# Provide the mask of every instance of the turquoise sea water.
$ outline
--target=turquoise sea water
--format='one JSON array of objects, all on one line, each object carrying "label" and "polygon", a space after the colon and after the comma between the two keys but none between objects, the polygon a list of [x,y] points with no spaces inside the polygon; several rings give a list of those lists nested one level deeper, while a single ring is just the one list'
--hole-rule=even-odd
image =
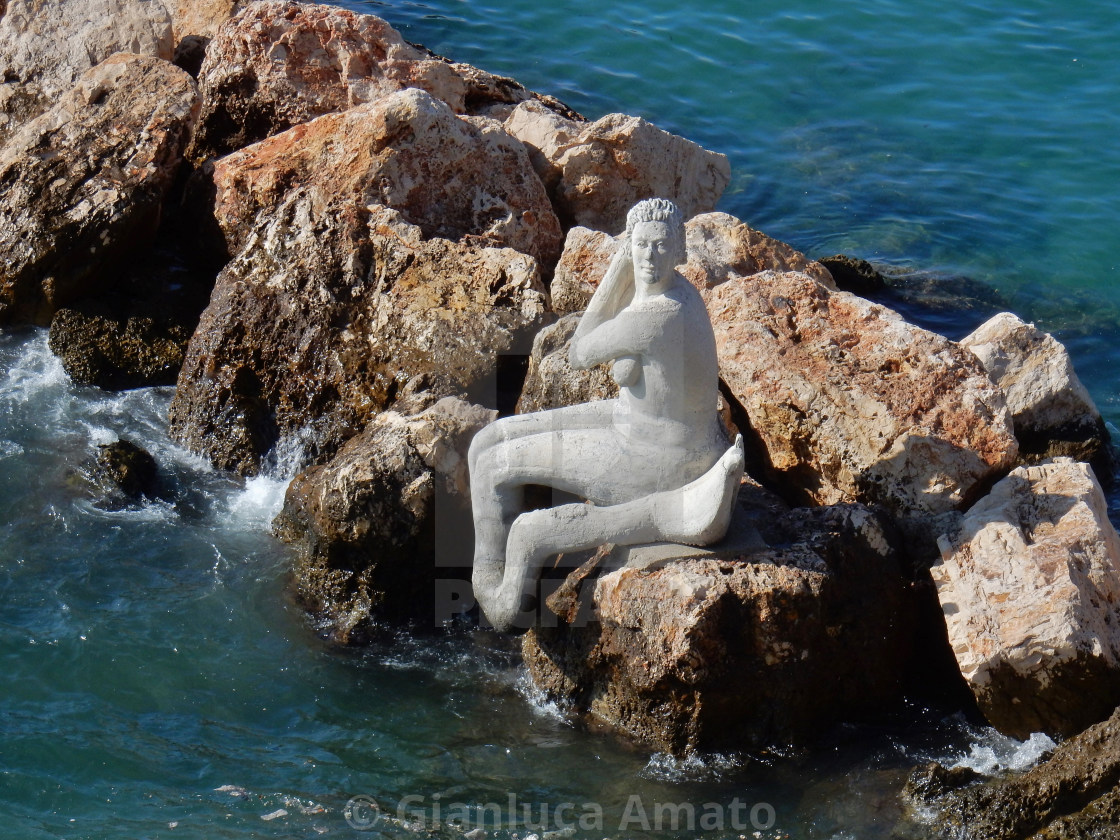
[{"label": "turquoise sea water", "polygon": [[[167,389],[112,395],[71,385],[48,352],[42,332],[8,330],[0,342],[0,838],[458,837],[455,803],[494,804],[495,814],[465,816],[525,836],[549,806],[548,827],[574,822],[577,836],[869,838],[887,836],[895,793],[907,766],[932,756],[990,767],[1029,760],[1039,745],[1007,742],[936,709],[915,708],[877,727],[843,728],[815,753],[706,758],[683,766],[565,722],[528,691],[512,647],[496,637],[459,631],[433,639],[407,635],[368,652],[342,654],[324,647],[283,593],[287,554],[267,533],[283,491],[283,471],[245,484],[218,475],[165,439]],[[1120,426],[1120,290],[1116,290],[1120,208],[1119,13],[1100,0],[1075,4],[877,0],[818,2],[599,3],[472,2],[468,0],[386,3],[349,1],[349,8],[381,14],[414,41],[557,96],[591,118],[613,111],[633,112],[730,156],[735,179],[720,207],[817,257],[842,252],[941,277],[951,295],[968,277],[1012,309],[1062,337],[1106,418]],[[73,472],[98,444],[122,434],[156,455],[170,489],[168,501],[112,514],[89,505]],[[956,338],[989,314],[960,297],[954,305],[913,314]],[[653,830],[656,803],[693,806],[697,831]],[[700,831],[704,811],[724,822],[722,830]],[[383,809],[375,821],[364,796]]]}]

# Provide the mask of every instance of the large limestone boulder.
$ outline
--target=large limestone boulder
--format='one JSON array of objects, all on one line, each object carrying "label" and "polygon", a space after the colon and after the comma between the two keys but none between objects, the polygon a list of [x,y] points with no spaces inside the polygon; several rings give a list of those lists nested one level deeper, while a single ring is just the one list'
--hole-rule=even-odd
[{"label": "large limestone boulder", "polygon": [[556,217],[522,147],[490,119],[456,116],[445,103],[420,90],[406,89],[342,113],[327,115],[219,160],[213,166],[214,214],[230,254],[236,254],[257,232],[260,225],[275,219],[295,197],[308,196],[318,216],[328,201],[340,207],[379,205],[395,209],[407,223],[419,226],[425,237],[514,248],[551,267],[562,250],[562,235]]},{"label": "large limestone boulder", "polygon": [[535,101],[519,104],[505,122],[506,129],[529,147],[542,180],[548,187],[564,227],[581,226],[617,235],[625,228],[626,213],[638,201],[655,196],[673,200],[688,217],[713,210],[730,180],[730,165],[724,155],[709,151],[687,139],[667,132],[638,117],[612,113],[592,123],[582,124],[566,119]]},{"label": "large limestone boulder", "polygon": [[[514,103],[529,99],[546,102],[517,83],[462,64],[454,64],[409,43],[384,20],[333,6],[275,0],[247,4],[215,34],[207,48],[199,78],[205,106],[192,150],[192,157],[219,156],[328,113],[339,112],[407,88],[425,89],[457,113],[486,114],[495,103]],[[549,105],[564,110],[557,102]]]},{"label": "large limestone boulder", "polygon": [[858,501],[884,504],[903,518],[942,514],[968,505],[1014,463],[1018,450],[1004,398],[972,355],[944,337],[909,324],[898,313],[849,293],[834,291],[804,273],[768,271],[722,283],[707,292],[724,382],[743,408],[764,451],[766,476],[791,497],[810,505]]},{"label": "large limestone boulder", "polygon": [[1120,701],[1120,538],[1108,520],[1106,500],[1089,466],[1063,457],[1037,466],[1019,467],[967,512],[958,530],[941,538],[942,562],[931,569],[958,664],[986,718],[1002,732],[1021,738],[1035,731],[1068,736],[1105,717]]},{"label": "large limestone boulder", "polygon": [[866,508],[856,505],[783,512],[779,502],[757,502],[766,493],[748,482],[740,495],[754,505],[754,512],[737,511],[734,532],[747,517],[766,541],[723,553],[718,545],[681,560],[670,554],[647,566],[629,566],[595,578],[578,569],[564,587],[579,587],[578,604],[563,587],[548,601],[556,615],[528,632],[522,646],[535,685],[564,708],[622,732],[651,747],[677,755],[814,741],[839,720],[882,713],[897,701],[910,643],[905,588],[898,558],[881,520]]},{"label": "large limestone boulder", "polygon": [[[749,424],[763,476],[789,498],[803,504],[880,503],[915,521],[964,507],[1014,463],[1018,448],[1004,399],[974,355],[945,338],[909,324],[892,310],[836,289],[828,270],[793,249],[760,233],[727,214],[711,213],[692,218],[686,225],[690,260],[679,271],[703,292],[715,330],[722,382],[745,432]],[[618,244],[614,238],[577,228],[570,232],[552,284],[553,299],[572,307],[586,305]]]},{"label": "large limestone boulder", "polygon": [[198,100],[194,80],[173,65],[155,58],[119,53],[89,71],[47,112],[18,130],[0,150],[0,251],[6,256],[0,267],[0,323],[17,321],[47,324],[53,312],[75,298],[110,283],[122,256],[147,243],[159,221],[162,201],[180,163],[183,148],[197,114]]},{"label": "large limestone boulder", "polygon": [[177,44],[185,38],[192,37],[204,39],[212,39],[221,27],[245,4],[244,0],[166,0],[166,5],[172,19],[174,36]]},{"label": "large limestone boulder", "polygon": [[1120,814],[1120,715],[1119,708],[1108,719],[1089,728],[1059,745],[1045,761],[1025,772],[1008,774],[982,783],[934,797],[915,797],[920,810],[911,827],[917,830],[891,836],[967,837],[974,840],[1107,840],[1117,836]]},{"label": "large limestone boulder", "polygon": [[978,357],[995,382],[1004,392],[1021,450],[1038,457],[1067,455],[1088,461],[1097,456],[1110,439],[1107,428],[1088,391],[1078,377],[1066,349],[1052,336],[1023,321],[1012,313],[1004,312],[993,317],[959,343]]},{"label": "large limestone boulder", "polygon": [[454,542],[456,564],[469,564],[469,550],[464,554],[464,535],[468,549],[471,529],[466,452],[473,434],[493,420],[497,413],[455,398],[445,398],[425,408],[421,404],[383,412],[326,463],[299,474],[288,487],[283,510],[274,524],[278,535],[298,548],[292,583],[297,599],[315,616],[322,632],[341,644],[355,644],[367,640],[380,622],[414,620],[431,627],[442,596],[451,597],[437,582],[441,576],[463,582],[462,600],[469,596],[469,570],[455,570],[436,561],[439,540]]},{"label": "large limestone boulder", "polygon": [[59,97],[71,89],[85,72],[120,51],[171,60],[173,54],[172,21],[160,0],[7,0],[6,8],[0,8],[0,144],[21,124],[41,114]]},{"label": "large limestone boulder", "polygon": [[456,117],[445,104],[418,90],[406,90],[341,114],[327,115],[227,157],[214,166],[217,218],[235,257],[223,271],[191,343],[171,408],[171,433],[221,466],[252,474],[277,441],[303,438],[310,458],[328,455],[395,399],[406,382],[421,376],[440,394],[470,392],[480,401],[490,401],[497,355],[527,351],[532,336],[546,321],[546,299],[536,258],[554,259],[560,243],[559,228],[522,147],[488,119]]}]

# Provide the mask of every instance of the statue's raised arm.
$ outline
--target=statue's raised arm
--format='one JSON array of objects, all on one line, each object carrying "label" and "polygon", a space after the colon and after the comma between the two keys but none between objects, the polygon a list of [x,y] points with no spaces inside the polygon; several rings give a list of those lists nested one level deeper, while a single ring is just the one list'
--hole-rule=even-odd
[{"label": "statue's raised arm", "polygon": [[[684,219],[674,203],[652,198],[631,208],[620,248],[575,331],[569,357],[576,369],[614,360],[613,375],[621,387],[618,398],[500,419],[477,434],[469,453],[475,536],[474,595],[496,629],[524,628],[521,600],[535,588],[540,565],[552,554],[593,548],[607,542],[628,545],[659,541],[706,545],[725,536],[743,467],[742,439],[729,443],[717,416],[718,376],[713,330],[700,294],[674,269],[686,261]],[[523,488],[530,484],[546,486],[582,497],[587,503],[523,512]]]}]

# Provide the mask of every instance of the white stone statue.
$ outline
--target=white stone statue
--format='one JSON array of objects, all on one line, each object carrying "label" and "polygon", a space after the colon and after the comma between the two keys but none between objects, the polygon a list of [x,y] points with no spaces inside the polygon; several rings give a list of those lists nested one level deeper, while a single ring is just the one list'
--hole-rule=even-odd
[{"label": "white stone statue", "polygon": [[[718,372],[714,334],[704,302],[695,288],[674,269],[686,260],[684,218],[673,202],[650,198],[629,211],[623,243],[579,323],[570,346],[570,363],[579,370],[613,360],[612,375],[621,388],[618,398],[503,418],[483,429],[472,442],[468,458],[476,543],[472,581],[476,598],[493,627],[508,631],[520,614],[523,596],[534,592],[543,561],[559,552],[584,550],[606,543],[629,545],[665,541],[707,546],[725,536],[745,463],[741,436],[731,445],[717,414]],[[588,501],[522,513],[524,486],[543,485],[576,495]]]}]

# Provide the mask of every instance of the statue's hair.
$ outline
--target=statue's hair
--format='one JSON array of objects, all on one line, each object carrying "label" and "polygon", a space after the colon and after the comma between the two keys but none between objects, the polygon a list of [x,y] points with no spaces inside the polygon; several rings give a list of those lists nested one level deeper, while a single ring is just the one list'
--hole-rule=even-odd
[{"label": "statue's hair", "polygon": [[641,201],[633,206],[627,214],[625,235],[628,243],[637,224],[644,222],[664,222],[669,226],[674,256],[674,265],[681,265],[687,261],[684,221],[683,213],[675,203],[666,199],[652,198]]}]

